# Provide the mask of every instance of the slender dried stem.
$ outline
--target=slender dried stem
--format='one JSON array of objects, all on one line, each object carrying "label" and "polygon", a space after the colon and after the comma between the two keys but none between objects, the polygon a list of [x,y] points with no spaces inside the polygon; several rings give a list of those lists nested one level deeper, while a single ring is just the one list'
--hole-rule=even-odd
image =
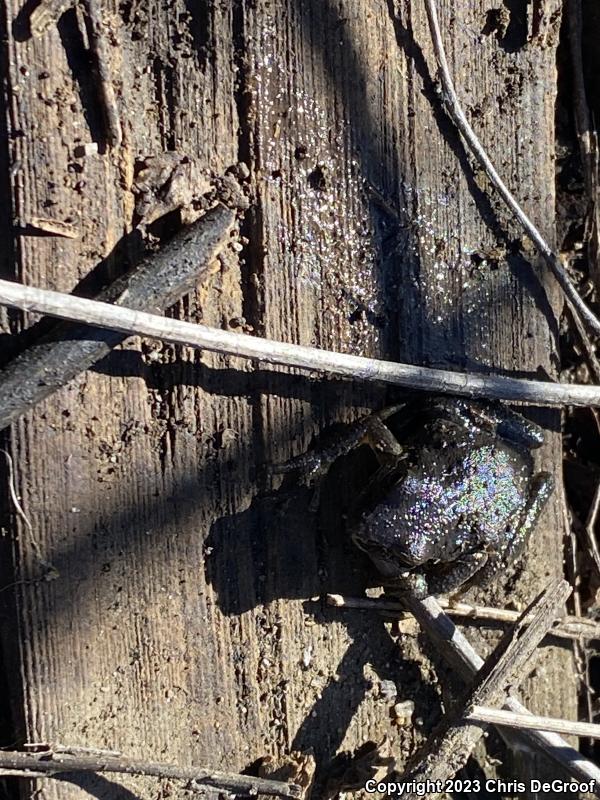
[{"label": "slender dried stem", "polygon": [[106,756],[78,754],[69,755],[48,751],[40,753],[31,753],[0,751],[0,769],[31,771],[30,777],[55,777],[62,773],[85,772],[116,773],[135,775],[144,775],[185,781],[190,789],[199,790],[210,786],[231,793],[255,796],[261,794],[269,796],[299,798],[301,794],[300,786],[279,781],[203,768],[183,767],[160,763],[126,758],[122,756]]},{"label": "slender dried stem", "polygon": [[[465,623],[473,622],[478,624],[485,623],[515,624],[519,617],[518,612],[505,609],[469,604],[461,602],[451,602],[442,598],[438,598],[439,604],[451,618],[460,620]],[[563,616],[548,633],[548,638],[564,639],[572,641],[600,639],[600,624],[584,617],[576,616]],[[347,597],[335,594],[329,594],[325,596],[328,604],[334,607],[368,610],[382,612],[390,612],[398,616],[412,618],[401,602],[375,598],[361,598]]]},{"label": "slender dried stem", "polygon": [[258,360],[267,363],[312,370],[362,381],[383,382],[419,390],[483,397],[545,405],[600,405],[600,386],[552,383],[490,375],[472,374],[401,364],[273,341],[168,318],[59,293],[0,280],[0,304],[20,308],[29,312],[46,314],[132,335],[140,335],[201,349]]},{"label": "slender dried stem", "polygon": [[505,710],[475,704],[464,719],[471,721],[479,721],[521,730],[525,729],[550,731],[562,734],[600,739],[600,725],[588,723],[528,714],[520,714]]},{"label": "slender dried stem", "polygon": [[561,259],[553,250],[516,200],[499,175],[465,115],[457,96],[448,65],[439,25],[435,0],[424,0],[427,13],[432,41],[439,69],[439,76],[442,88],[445,108],[462,136],[466,144],[485,172],[488,178],[512,213],[529,239],[533,242],[540,254],[555,276],[573,310],[586,324],[595,335],[600,335],[600,321],[584,302],[572,282]]},{"label": "slender dried stem", "polygon": [[595,493],[585,526],[586,540],[588,551],[591,556],[593,562],[598,576],[600,576],[600,552],[596,537],[596,525],[600,509],[600,482],[596,488]]}]

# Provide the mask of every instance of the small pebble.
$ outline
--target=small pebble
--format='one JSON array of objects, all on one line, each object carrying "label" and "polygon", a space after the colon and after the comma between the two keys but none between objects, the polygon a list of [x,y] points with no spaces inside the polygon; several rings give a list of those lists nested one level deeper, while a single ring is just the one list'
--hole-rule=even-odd
[{"label": "small pebble", "polygon": [[379,685],[379,694],[381,698],[387,701],[395,700],[397,696],[397,690],[396,686],[394,682],[390,680],[382,680]]},{"label": "small pebble", "polygon": [[99,154],[98,153],[98,144],[95,142],[89,142],[82,145],[78,145],[75,149],[74,153],[75,157],[87,157]]},{"label": "small pebble", "polygon": [[311,644],[304,649],[302,659],[302,663],[304,668],[308,669],[312,661],[312,655],[313,649]]},{"label": "small pebble", "polygon": [[411,722],[415,707],[413,700],[406,700],[395,704],[393,709],[396,723],[399,725],[407,725]]}]

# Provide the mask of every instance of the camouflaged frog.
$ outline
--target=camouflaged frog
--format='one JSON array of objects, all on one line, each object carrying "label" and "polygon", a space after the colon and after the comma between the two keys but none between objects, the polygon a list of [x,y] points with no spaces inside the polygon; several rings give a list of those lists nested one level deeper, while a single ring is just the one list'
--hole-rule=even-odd
[{"label": "camouflaged frog", "polygon": [[307,454],[275,469],[276,473],[304,469],[312,480],[324,474],[335,459],[365,442],[374,450],[380,466],[354,505],[352,535],[356,544],[369,555],[383,577],[420,595],[455,592],[473,583],[486,584],[502,566],[513,561],[522,550],[552,490],[553,482],[548,472],[535,473],[531,450],[543,444],[542,429],[499,403],[476,402],[450,397],[437,397],[423,402],[418,412],[409,413],[406,406],[394,406],[365,418],[329,450]]}]

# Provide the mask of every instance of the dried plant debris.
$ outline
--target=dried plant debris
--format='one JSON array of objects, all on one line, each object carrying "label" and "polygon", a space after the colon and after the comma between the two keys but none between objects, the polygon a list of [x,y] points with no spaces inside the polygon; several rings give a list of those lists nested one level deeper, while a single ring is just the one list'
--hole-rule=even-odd
[{"label": "dried plant debris", "polygon": [[341,756],[339,766],[327,781],[323,794],[324,800],[333,800],[338,797],[344,792],[359,791],[364,788],[367,781],[372,780],[379,781],[394,770],[396,763],[388,737],[384,737],[379,743],[368,741],[352,754],[345,754]]},{"label": "dried plant debris", "polygon": [[71,239],[77,239],[79,235],[77,227],[73,224],[67,221],[63,221],[44,217],[31,217],[26,224],[26,228],[45,234],[49,236],[54,236]]},{"label": "dried plant debris", "polygon": [[249,178],[249,169],[244,163],[229,167],[224,175],[214,175],[207,170],[195,159],[178,151],[145,156],[137,162],[133,191],[136,196],[135,215],[140,226],[147,226],[165,215],[174,211],[181,210],[184,221],[191,222],[197,218],[199,213],[217,200],[232,208],[245,209],[250,205],[241,183]]},{"label": "dried plant debris", "polygon": [[301,789],[301,800],[309,800],[312,792],[316,765],[314,756],[310,752],[304,753],[293,751],[288,755],[279,757],[267,756],[263,758],[259,766],[259,777],[295,784]]}]

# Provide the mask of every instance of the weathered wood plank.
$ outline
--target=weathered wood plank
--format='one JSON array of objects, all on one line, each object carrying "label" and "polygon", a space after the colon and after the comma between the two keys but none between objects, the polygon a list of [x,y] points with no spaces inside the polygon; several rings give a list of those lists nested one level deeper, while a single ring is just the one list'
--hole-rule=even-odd
[{"label": "weathered wood plank", "polygon": [[[12,214],[22,226],[33,216],[79,219],[78,240],[15,235],[15,257],[6,277],[69,291],[103,258],[113,273],[120,267],[109,255],[132,226],[134,161],[143,155],[179,150],[217,172],[241,158],[250,166],[253,203],[241,231],[251,241],[239,259],[230,254],[212,285],[178,306],[175,313],[221,327],[238,318],[272,338],[435,365],[501,368],[520,375],[555,374],[558,298],[552,281],[513,246],[517,234],[480,190],[453,131],[439,110],[431,79],[433,64],[424,9],[416,1],[288,0],[226,3],[109,0],[106,13],[115,33],[111,48],[126,144],[119,151],[76,157],[75,145],[102,140],[102,123],[87,72],[75,11],[37,40],[7,39],[9,155],[13,167]],[[435,694],[398,655],[383,625],[337,615],[305,600],[323,591],[360,592],[367,564],[343,537],[341,513],[356,484],[340,468],[327,483],[317,520],[308,513],[310,494],[300,488],[260,501],[261,465],[303,450],[319,428],[384,402],[382,391],[281,376],[234,361],[134,341],[13,426],[8,445],[18,469],[18,491],[46,558],[60,571],[57,580],[42,584],[28,534],[18,519],[10,517],[12,558],[18,585],[1,595],[6,607],[5,641],[24,690],[15,704],[21,737],[121,748],[134,756],[239,770],[262,755],[313,746],[322,771],[336,752],[388,734],[401,757],[414,745],[414,733],[393,727],[378,681],[395,679],[402,699],[415,698],[418,716],[428,717]],[[505,38],[483,33],[492,2],[439,4],[452,68],[468,112],[505,178],[550,239],[553,233],[555,51],[560,1],[552,0],[543,29],[528,39],[526,2],[514,12]],[[524,578],[492,592],[495,601],[529,599],[548,578],[563,573],[559,437],[551,432],[540,461],[556,473],[559,488],[531,545]],[[552,648],[540,655],[538,675],[527,694],[532,710],[556,716],[575,714],[575,681],[569,655]],[[7,0],[7,32],[21,9],[21,0]],[[49,797],[80,794],[67,784],[48,787]],[[558,431],[558,415],[546,411],[537,418]],[[130,783],[141,796],[151,796],[150,784]],[[115,796],[104,778],[95,791]]]}]

